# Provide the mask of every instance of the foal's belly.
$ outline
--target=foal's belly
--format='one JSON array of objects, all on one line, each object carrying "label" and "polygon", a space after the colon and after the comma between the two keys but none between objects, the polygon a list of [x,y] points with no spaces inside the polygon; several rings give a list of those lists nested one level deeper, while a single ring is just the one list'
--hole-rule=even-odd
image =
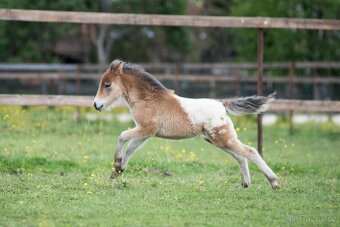
[{"label": "foal's belly", "polygon": [[187,136],[189,135],[185,136],[176,136],[170,135],[172,136],[160,135],[156,134],[156,137],[167,139],[175,140],[186,139],[191,138],[196,136],[197,135],[193,135]]},{"label": "foal's belly", "polygon": [[190,122],[186,121],[182,121],[176,122],[177,121],[173,121],[169,122],[162,122],[159,127],[156,134],[157,137],[171,139],[181,139],[190,138],[201,134],[202,132],[202,127],[198,125],[194,125]]}]

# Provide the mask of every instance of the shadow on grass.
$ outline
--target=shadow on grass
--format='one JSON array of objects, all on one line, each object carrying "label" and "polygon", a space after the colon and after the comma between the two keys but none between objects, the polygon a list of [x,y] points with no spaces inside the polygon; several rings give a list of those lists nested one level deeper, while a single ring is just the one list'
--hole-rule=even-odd
[{"label": "shadow on grass", "polygon": [[0,172],[4,173],[13,174],[20,174],[24,172],[35,172],[54,173],[58,173],[62,174],[66,172],[74,171],[78,169],[81,169],[78,163],[66,160],[49,160],[45,158],[37,157],[31,157],[33,158],[25,157],[17,157],[13,158],[7,157],[0,157]]},{"label": "shadow on grass", "polygon": [[[68,160],[51,160],[41,157],[6,157],[2,156],[0,159],[0,173],[3,173],[16,175],[24,173],[38,173],[36,172],[55,174],[62,174],[72,172],[77,172],[88,173],[100,167],[106,169],[109,175],[112,167],[111,164],[99,162],[82,164]],[[228,173],[238,173],[239,169],[238,165],[222,165],[207,163],[203,163],[198,161],[186,162],[161,162],[146,160],[136,160],[130,163],[129,167],[126,172],[132,174],[138,174],[143,175],[147,174],[147,171],[168,171],[174,174],[187,174],[192,173],[199,174],[203,174],[208,172],[213,173],[223,172]],[[270,163],[270,165],[275,172],[279,174],[291,174],[300,176],[309,173],[314,173],[316,170],[308,166],[294,165],[286,163]],[[259,171],[257,167],[251,164],[250,169],[252,171]]]}]

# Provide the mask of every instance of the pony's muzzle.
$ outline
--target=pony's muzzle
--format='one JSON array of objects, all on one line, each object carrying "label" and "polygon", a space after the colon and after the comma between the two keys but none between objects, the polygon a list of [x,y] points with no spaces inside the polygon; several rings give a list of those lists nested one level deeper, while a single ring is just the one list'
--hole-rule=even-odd
[{"label": "pony's muzzle", "polygon": [[96,110],[101,111],[102,110],[104,105],[102,105],[98,106],[96,103],[95,101],[93,105]]}]

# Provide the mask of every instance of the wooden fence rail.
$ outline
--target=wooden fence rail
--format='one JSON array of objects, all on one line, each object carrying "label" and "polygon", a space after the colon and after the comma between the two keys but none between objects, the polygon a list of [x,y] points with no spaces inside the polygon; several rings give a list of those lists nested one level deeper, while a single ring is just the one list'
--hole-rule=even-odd
[{"label": "wooden fence rail", "polygon": [[[88,24],[108,24],[161,26],[186,26],[197,27],[250,28],[257,28],[258,32],[258,79],[258,94],[262,94],[263,55],[263,32],[265,28],[298,29],[333,30],[340,30],[340,20],[301,19],[279,18],[245,17],[228,17],[206,16],[162,15],[128,14],[94,13],[84,12],[45,11],[34,10],[0,9],[0,20],[35,22],[52,22]],[[261,115],[258,116],[258,150],[262,156],[262,124]],[[77,93],[79,93],[80,83],[79,78],[77,81]]]},{"label": "wooden fence rail", "polygon": [[134,25],[163,26],[180,26],[203,27],[225,27],[248,28],[275,28],[298,29],[308,29],[331,30],[340,30],[340,20],[301,19],[275,18],[251,17],[233,17],[211,16],[168,15],[134,14],[95,13],[91,12],[76,12],[56,11],[34,10],[1,9],[0,9],[0,20],[28,21],[35,22],[56,22],[79,23],[99,24]]},{"label": "wooden fence rail", "polygon": [[63,106],[86,107],[91,107],[93,104],[94,97],[90,96],[74,96],[52,95],[16,95],[0,94],[0,106]]},{"label": "wooden fence rail", "polygon": [[[178,75],[166,74],[154,74],[156,78],[162,81],[181,81],[204,82],[208,82],[212,81],[221,82],[249,82],[253,83],[257,82],[257,76],[244,76],[228,75],[222,76],[206,75],[182,74]],[[0,79],[12,80],[17,79],[32,79],[47,80],[51,79],[74,80],[78,79],[83,80],[92,80],[99,81],[100,77],[100,74],[88,73],[83,73],[79,74],[79,78],[75,73],[8,73],[0,73]],[[327,83],[340,84],[340,77],[332,76],[294,76],[293,81],[294,84],[323,84]],[[263,83],[288,83],[291,79],[287,76],[279,76],[263,75]]]},{"label": "wooden fence rail", "polygon": [[[87,107],[92,107],[94,98],[93,96],[72,96],[50,95],[12,95],[2,94],[0,97],[0,106],[64,106]],[[270,105],[269,111],[278,112],[294,111],[295,112],[328,112],[326,113],[335,112],[340,112],[340,101],[317,101],[313,100],[309,101],[305,100],[287,100],[282,99],[276,100]],[[121,107],[128,107],[123,105]]]},{"label": "wooden fence rail", "polygon": [[[0,63],[0,72],[41,72],[39,71],[48,72],[52,71],[54,72],[58,71],[63,72],[70,72],[78,70],[87,72],[92,71],[98,72],[99,71],[103,71],[107,69],[110,65],[101,66],[97,64],[60,64],[20,63]],[[161,70],[174,69],[178,67],[182,70],[211,70],[215,68],[220,70],[221,69],[238,69],[242,70],[251,69],[257,69],[257,63],[251,62],[244,63],[228,62],[221,63],[136,63],[146,69],[150,70],[154,70],[156,69]],[[263,62],[263,69],[288,69],[293,63],[295,69],[340,69],[340,62],[324,62],[315,61],[311,62]]]}]

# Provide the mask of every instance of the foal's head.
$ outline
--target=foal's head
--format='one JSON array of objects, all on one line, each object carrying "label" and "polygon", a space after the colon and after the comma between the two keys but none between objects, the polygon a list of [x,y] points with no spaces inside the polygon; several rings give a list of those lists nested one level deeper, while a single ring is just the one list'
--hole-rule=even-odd
[{"label": "foal's head", "polygon": [[119,60],[114,60],[104,74],[102,75],[99,86],[96,96],[94,100],[94,105],[95,109],[100,111],[103,110],[108,107],[115,101],[121,97],[122,97],[123,93],[122,87],[119,78],[122,73],[123,75],[123,68],[124,62],[123,62]]}]

